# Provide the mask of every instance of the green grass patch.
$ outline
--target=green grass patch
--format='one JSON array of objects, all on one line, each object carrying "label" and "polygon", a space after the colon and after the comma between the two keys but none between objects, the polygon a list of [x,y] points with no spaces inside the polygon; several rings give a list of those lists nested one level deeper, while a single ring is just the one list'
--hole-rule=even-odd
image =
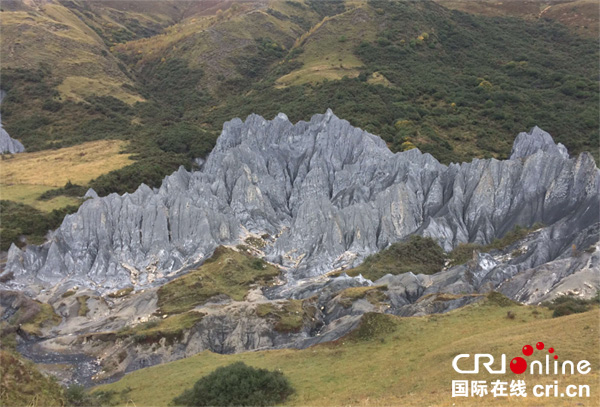
[{"label": "green grass patch", "polygon": [[204,303],[210,298],[220,294],[224,294],[237,301],[243,300],[252,284],[264,284],[279,275],[280,269],[256,258],[225,247],[218,247],[213,254],[213,256],[197,269],[162,286],[158,291],[158,305],[162,313],[170,314],[184,312]]},{"label": "green grass patch", "polygon": [[252,236],[249,237],[245,239],[245,243],[257,249],[262,249],[266,246],[266,242],[263,239]]},{"label": "green grass patch", "polygon": [[19,292],[9,291],[2,291],[2,295],[4,302],[18,304],[16,312],[6,319],[0,321],[0,347],[12,349],[17,345],[15,333],[21,331],[29,335],[38,336],[42,336],[42,330],[60,323],[61,319],[54,311],[51,305],[42,303],[27,297],[23,294]]},{"label": "green grass patch", "polygon": [[89,308],[87,304],[87,301],[90,297],[87,295],[83,295],[78,297],[77,298],[77,299],[79,306],[78,312],[78,316],[84,317],[87,316],[88,312],[89,312]]},{"label": "green grass patch", "polygon": [[347,271],[348,276],[356,276],[361,274],[366,278],[374,281],[382,277],[387,274],[395,275],[410,272],[417,274],[432,274],[441,270],[444,266],[446,256],[443,250],[433,239],[416,235],[413,235],[406,241],[395,243],[386,249],[380,252],[367,257],[361,265],[353,269]]},{"label": "green grass patch", "polygon": [[553,311],[552,317],[560,317],[573,314],[586,312],[595,307],[597,308],[600,303],[600,290],[595,297],[588,299],[579,298],[572,295],[562,295],[549,302],[543,304]]},{"label": "green grass patch", "polygon": [[296,333],[301,330],[306,320],[314,317],[316,310],[314,305],[310,304],[309,300],[288,300],[283,304],[267,303],[258,305],[256,309],[257,316],[264,318],[272,318],[275,322],[274,328],[277,332],[284,333]]},{"label": "green grass patch", "polygon": [[487,299],[486,304],[491,305],[502,307],[509,307],[520,306],[521,304],[517,302],[512,300],[504,295],[496,291],[492,291],[486,295]]},{"label": "green grass patch", "polygon": [[26,321],[22,322],[21,329],[27,333],[33,335],[40,336],[42,328],[59,324],[61,322],[61,318],[55,312],[51,305],[43,303],[38,303],[39,307],[39,311],[30,319]]},{"label": "green grass patch", "polygon": [[[450,261],[449,265],[454,266],[466,263],[472,259],[474,251],[484,252],[488,252],[492,250],[503,250],[520,240],[524,238],[529,234],[545,226],[540,223],[535,223],[531,228],[526,228],[519,225],[515,226],[515,228],[507,233],[501,238],[497,238],[487,245],[483,245],[472,243],[459,244],[453,251],[448,254],[449,261]],[[513,251],[514,255],[523,254],[518,251]]]},{"label": "green grass patch", "polygon": [[361,341],[370,341],[384,336],[395,331],[397,327],[397,322],[396,317],[387,314],[375,313],[367,313],[362,316],[360,324],[358,328],[348,336],[349,339],[353,339]]},{"label": "green grass patch", "polygon": [[39,372],[34,363],[31,362],[14,353],[0,349],[0,382],[2,391],[0,391],[0,404],[4,406],[65,406],[65,398],[63,389],[54,378],[46,376]]},{"label": "green grass patch", "polygon": [[502,250],[522,239],[526,237],[530,233],[543,227],[544,225],[539,223],[535,223],[531,228],[526,228],[519,225],[516,225],[514,229],[507,233],[500,239],[495,239],[489,244],[484,247],[487,251],[495,249],[498,250]]},{"label": "green grass patch", "polygon": [[127,288],[120,289],[115,292],[111,293],[108,294],[108,297],[113,298],[122,298],[129,295],[130,294],[134,291],[134,288],[132,287],[125,287]]},{"label": "green grass patch", "polygon": [[62,298],[67,298],[77,293],[76,292],[75,290],[68,290],[62,294],[61,297]]},{"label": "green grass patch", "polygon": [[205,314],[193,311],[171,316],[163,319],[156,319],[130,327],[125,328],[117,332],[117,337],[122,338],[129,337],[138,343],[149,344],[158,342],[162,338],[166,338],[168,344],[181,340],[185,331],[192,328],[195,324],[201,321]]},{"label": "green grass patch", "polygon": [[[283,405],[303,406],[324,405],[358,405],[368,398],[369,404],[415,406],[448,404],[450,387],[449,380],[455,373],[452,367],[452,358],[461,353],[518,354],[525,343],[537,343],[541,338],[552,338],[552,346],[570,360],[590,360],[593,372],[584,376],[572,376],[570,384],[590,384],[599,379],[600,355],[597,351],[597,322],[600,315],[598,310],[552,319],[552,311],[544,307],[522,306],[502,307],[485,303],[476,303],[448,313],[421,317],[399,318],[389,315],[374,317],[370,324],[376,329],[366,329],[365,340],[347,338],[301,350],[285,349],[225,355],[205,351],[192,357],[130,373],[116,383],[100,386],[94,390],[119,392],[130,387],[128,398],[138,405],[166,406],[172,399],[193,386],[198,378],[209,374],[219,367],[240,361],[254,367],[282,371],[296,391]],[[503,376],[483,374],[479,380],[510,380],[511,372]],[[540,385],[551,384],[555,378],[551,376],[536,377]],[[545,403],[551,406],[563,405],[565,400],[549,398]],[[514,319],[506,318],[509,310],[516,315]],[[587,403],[589,398],[573,401]]]},{"label": "green grass patch", "polygon": [[[30,206],[37,210],[47,213],[56,210],[69,206],[78,206],[82,202],[75,197],[66,196],[62,195],[58,195],[46,200],[39,199],[44,195],[49,196],[54,189],[50,186],[44,185],[12,184],[12,185],[1,183],[0,187],[3,199]],[[85,192],[84,193],[78,196],[83,196]]]},{"label": "green grass patch", "polygon": [[374,287],[368,286],[370,287],[351,287],[344,290],[340,293],[340,304],[346,308],[350,307],[354,301],[364,298],[368,300],[371,304],[376,305],[380,305],[383,301],[387,300],[387,295],[383,292],[387,291],[387,286],[380,286]]},{"label": "green grass patch", "polygon": [[462,243],[455,247],[449,254],[449,259],[450,261],[449,266],[455,266],[463,264],[473,259],[473,252],[476,251],[483,252],[485,246],[479,244],[471,243]]}]

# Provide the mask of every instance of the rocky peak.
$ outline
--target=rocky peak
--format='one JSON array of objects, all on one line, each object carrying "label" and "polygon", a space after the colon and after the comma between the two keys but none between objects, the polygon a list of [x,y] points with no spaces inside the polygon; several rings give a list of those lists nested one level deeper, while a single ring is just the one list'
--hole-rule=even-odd
[{"label": "rocky peak", "polygon": [[512,148],[510,159],[523,158],[541,151],[552,154],[557,154],[565,158],[569,157],[566,147],[560,143],[556,144],[550,134],[536,126],[534,126],[528,133],[522,132],[517,135]]}]

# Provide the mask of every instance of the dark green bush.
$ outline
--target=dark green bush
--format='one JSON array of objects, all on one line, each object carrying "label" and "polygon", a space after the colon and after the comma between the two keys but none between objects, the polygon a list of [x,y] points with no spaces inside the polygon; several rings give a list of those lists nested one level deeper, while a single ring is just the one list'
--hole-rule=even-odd
[{"label": "dark green bush", "polygon": [[444,266],[446,256],[442,248],[432,238],[413,235],[406,241],[395,243],[386,249],[376,254],[367,257],[363,263],[358,267],[347,272],[352,276],[360,274],[373,281],[382,277],[387,274],[391,274],[395,275],[410,272],[417,274],[432,274],[441,270]]},{"label": "dark green bush", "polygon": [[192,389],[187,390],[173,400],[172,405],[181,406],[271,406],[284,402],[287,397],[293,393],[293,389],[285,376],[280,372],[250,367],[241,362],[237,362],[228,366],[218,368],[212,373],[198,380]]},{"label": "dark green bush", "polygon": [[199,127],[189,123],[177,123],[161,132],[156,135],[156,143],[162,151],[188,155],[189,158],[205,157],[211,151],[215,141],[212,135]]},{"label": "dark green bush", "polygon": [[[518,305],[522,305],[517,302],[512,300],[501,293],[496,291],[492,291],[487,294],[487,300],[485,304],[498,306],[502,307],[506,307]],[[508,317],[511,319],[513,318]]]},{"label": "dark green bush", "polygon": [[66,405],[70,407],[100,407],[101,405],[99,400],[93,395],[89,394],[83,385],[74,384],[65,389]]},{"label": "dark green bush", "polygon": [[162,105],[179,112],[181,116],[186,109],[206,105],[210,102],[210,96],[202,91],[200,86],[200,82],[205,73],[199,68],[190,68],[185,60],[177,58],[168,58],[168,59],[145,65],[140,74],[143,85],[143,91],[157,101]]},{"label": "dark green bush", "polygon": [[40,195],[39,200],[49,200],[55,197],[60,196],[82,197],[87,192],[87,188],[76,184],[71,183],[69,180],[63,187],[51,190],[46,191]]},{"label": "dark green bush", "polygon": [[265,266],[265,261],[259,258],[253,258],[250,263],[250,266],[254,269],[258,270],[262,270]]},{"label": "dark green bush", "polygon": [[51,99],[45,100],[42,106],[42,109],[45,110],[52,112],[56,112],[60,110],[62,108],[62,104],[59,102],[55,101]]},{"label": "dark green bush", "polygon": [[267,69],[272,62],[283,57],[287,54],[285,48],[273,41],[271,38],[266,37],[256,39],[256,45],[247,47],[248,55],[239,56],[232,58],[232,62],[235,64],[236,68],[240,74],[248,78],[257,78],[262,76],[266,73]]},{"label": "dark green bush", "polygon": [[19,246],[23,245],[18,240],[20,236],[25,236],[29,243],[39,244],[43,242],[48,231],[55,229],[59,226],[65,215],[78,211],[78,206],[68,206],[48,213],[40,211],[30,206],[6,200],[0,200],[0,250],[7,250],[13,242]]},{"label": "dark green bush", "polygon": [[478,244],[468,243],[460,244],[449,253],[450,266],[454,266],[463,264],[469,261],[473,258],[473,251],[483,251],[484,246]]},{"label": "dark green bush", "polygon": [[345,6],[343,0],[329,0],[325,1],[319,0],[307,0],[306,4],[309,6],[321,16],[331,16],[345,12]]},{"label": "dark green bush", "polygon": [[600,291],[598,291],[595,297],[588,299],[579,298],[572,295],[563,295],[556,298],[548,303],[544,303],[549,309],[553,310],[553,317],[559,317],[589,311],[595,305],[600,304]]},{"label": "dark green bush", "polygon": [[394,331],[397,326],[393,319],[394,317],[390,315],[370,312],[371,313],[366,313],[362,316],[359,327],[355,331],[351,333],[351,338],[363,341],[367,341],[372,340]]}]

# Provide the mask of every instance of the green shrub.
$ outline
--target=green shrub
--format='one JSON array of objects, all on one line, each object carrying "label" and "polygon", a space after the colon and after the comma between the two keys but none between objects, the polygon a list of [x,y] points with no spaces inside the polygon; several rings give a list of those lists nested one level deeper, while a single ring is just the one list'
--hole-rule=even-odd
[{"label": "green shrub", "polygon": [[[448,254],[449,261],[449,265],[452,266],[460,265],[465,263],[472,259],[473,255],[473,251],[486,252],[493,250],[503,250],[520,240],[524,238],[529,234],[540,228],[544,227],[544,225],[538,222],[533,225],[529,228],[517,225],[512,230],[508,232],[501,238],[497,238],[487,245],[483,245],[472,243],[466,243],[460,244]],[[513,257],[514,257],[524,254],[519,250],[513,250]]]},{"label": "green shrub", "polygon": [[450,266],[454,266],[463,264],[467,262],[473,258],[473,251],[483,251],[483,246],[478,244],[470,243],[464,243],[460,244],[449,253]]},{"label": "green shrub", "polygon": [[66,406],[85,407],[101,407],[100,400],[93,395],[87,392],[84,386],[77,384],[73,384],[67,388],[65,392],[66,402]]},{"label": "green shrub", "polygon": [[259,258],[255,258],[250,262],[250,266],[254,269],[258,270],[262,270],[264,268],[265,264],[264,260],[263,260]]},{"label": "green shrub", "polygon": [[384,335],[395,331],[397,325],[394,320],[394,316],[377,313],[367,313],[362,316],[359,327],[351,334],[351,338],[363,341],[368,341],[382,337]]},{"label": "green shrub", "polygon": [[386,249],[376,254],[367,257],[363,263],[358,267],[350,270],[346,273],[352,277],[360,274],[373,281],[382,277],[387,274],[391,274],[395,275],[410,272],[417,274],[432,274],[441,270],[444,266],[446,256],[442,248],[432,238],[413,235],[406,241],[395,243]]},{"label": "green shrub", "polygon": [[256,315],[262,318],[268,317],[273,322],[275,331],[282,333],[297,333],[301,331],[306,321],[313,320],[316,313],[316,309],[313,303],[309,300],[289,300],[282,304],[276,305],[269,303],[259,304],[256,309]]},{"label": "green shrub", "polygon": [[49,200],[55,198],[53,197],[61,196],[82,197],[87,192],[87,188],[76,184],[71,183],[69,180],[63,187],[47,191],[41,194],[38,200]]},{"label": "green shrub", "polygon": [[77,293],[75,292],[77,291],[72,290],[68,290],[62,294],[61,298],[67,298]]},{"label": "green shrub", "polygon": [[286,377],[280,372],[250,367],[241,362],[237,362],[230,365],[218,368],[212,373],[202,378],[196,382],[193,388],[185,391],[179,396],[173,399],[172,404],[178,406],[269,406],[281,403],[294,391]]},{"label": "green shrub", "polygon": [[549,309],[553,310],[553,318],[588,311],[595,305],[600,304],[600,291],[598,291],[595,297],[588,299],[579,298],[572,295],[563,295],[556,298],[548,303],[544,303]]},{"label": "green shrub", "polygon": [[492,291],[487,294],[487,300],[485,304],[498,306],[502,307],[506,307],[518,305],[522,305],[517,302],[512,300],[501,293],[496,291]]},{"label": "green shrub", "polygon": [[44,242],[47,232],[56,229],[61,223],[65,215],[78,211],[78,206],[68,206],[48,213],[40,211],[28,205],[5,200],[0,200],[0,230],[1,238],[0,250],[7,250],[13,242],[19,246],[23,246],[23,243],[18,239],[23,235],[29,243],[39,244]]},{"label": "green shrub", "polygon": [[59,102],[55,101],[51,99],[47,99],[43,104],[41,109],[46,110],[52,112],[57,112],[62,108],[62,104]]},{"label": "green shrub", "polygon": [[325,1],[319,0],[307,0],[306,3],[310,7],[321,16],[331,16],[345,12],[345,6],[343,0],[329,0]]}]

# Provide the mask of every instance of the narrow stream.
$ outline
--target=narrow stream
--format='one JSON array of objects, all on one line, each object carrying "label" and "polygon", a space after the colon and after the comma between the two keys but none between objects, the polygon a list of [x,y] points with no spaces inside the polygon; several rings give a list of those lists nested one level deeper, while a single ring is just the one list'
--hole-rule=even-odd
[{"label": "narrow stream", "polygon": [[92,381],[92,377],[100,371],[100,364],[96,359],[87,355],[79,353],[67,354],[69,353],[50,353],[39,348],[38,341],[30,341],[21,343],[17,347],[17,351],[26,358],[37,364],[64,365],[68,365],[64,375],[58,376],[59,381],[67,385],[78,384],[88,387],[100,384]]}]

